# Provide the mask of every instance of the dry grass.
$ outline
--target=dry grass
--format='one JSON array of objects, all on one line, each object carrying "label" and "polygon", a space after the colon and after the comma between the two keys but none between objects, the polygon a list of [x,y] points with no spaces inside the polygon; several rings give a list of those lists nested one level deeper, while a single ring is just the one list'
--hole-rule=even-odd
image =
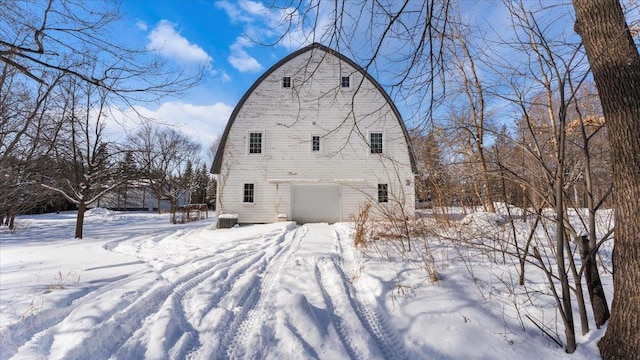
[{"label": "dry grass", "polygon": [[354,245],[357,247],[364,247],[366,244],[366,240],[371,231],[370,230],[371,225],[369,222],[370,211],[372,206],[371,202],[367,201],[360,208],[357,215],[353,219],[355,226]]}]

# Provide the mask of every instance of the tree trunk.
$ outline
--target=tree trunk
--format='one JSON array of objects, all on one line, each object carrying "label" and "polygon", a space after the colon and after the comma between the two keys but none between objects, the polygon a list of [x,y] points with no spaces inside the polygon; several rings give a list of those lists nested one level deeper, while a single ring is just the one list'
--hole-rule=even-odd
[{"label": "tree trunk", "polygon": [[598,344],[603,359],[640,359],[640,259],[640,135],[640,59],[640,55],[627,26],[620,3],[616,0],[573,0],[576,16],[575,30],[582,38],[601,101],[611,146],[615,195],[614,201],[615,237],[615,249],[613,253],[614,273],[614,294],[610,321],[605,334]]},{"label": "tree trunk", "polygon": [[82,201],[78,206],[78,210],[76,222],[75,234],[75,238],[77,238],[82,239],[83,235],[83,225],[84,217],[86,209],[86,204]]},{"label": "tree trunk", "polygon": [[[555,197],[556,235],[556,255],[557,269],[562,291],[561,312],[565,329],[566,341],[566,352],[571,354],[575,351],[577,346],[576,342],[570,288],[568,276],[566,269],[564,252],[565,246],[564,205],[564,182],[565,144],[566,140],[565,135],[565,121],[560,121],[558,125],[558,132],[557,141],[558,145],[557,164],[554,183],[555,189]],[[568,256],[572,256],[569,252]]]},{"label": "tree trunk", "polygon": [[[575,261],[572,255],[567,256],[569,262],[570,268],[574,282],[574,291],[578,305],[578,312],[580,319],[581,331],[582,335],[586,335],[589,331],[589,326],[587,313],[586,306],[584,298],[584,293],[582,285],[582,279],[577,268]],[[572,254],[571,248],[568,241],[565,241],[565,250],[568,254]],[[565,221],[569,221],[566,218]]]},{"label": "tree trunk", "polygon": [[608,306],[598,271],[595,254],[591,248],[588,236],[584,236],[577,240],[580,247],[582,263],[583,262],[585,278],[597,328],[599,328],[609,319],[610,315]]},{"label": "tree trunk", "polygon": [[597,236],[596,231],[596,226],[597,206],[594,197],[594,188],[592,174],[591,158],[589,146],[589,140],[586,133],[584,124],[583,122],[581,127],[583,139],[583,150],[585,167],[584,172],[586,199],[587,207],[589,211],[588,224],[588,237],[583,237],[577,241],[581,247],[581,254],[588,291],[597,329],[599,329],[610,317],[610,312],[599,274],[596,259]]}]

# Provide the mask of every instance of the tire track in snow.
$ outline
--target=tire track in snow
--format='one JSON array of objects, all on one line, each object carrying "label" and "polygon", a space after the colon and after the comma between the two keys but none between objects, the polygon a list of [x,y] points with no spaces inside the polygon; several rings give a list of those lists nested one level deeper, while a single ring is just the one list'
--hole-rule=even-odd
[{"label": "tire track in snow", "polygon": [[[146,272],[135,276],[131,276],[108,284],[90,292],[69,304],[62,315],[57,316],[57,322],[44,324],[39,331],[34,332],[30,340],[17,349],[17,354],[24,354],[28,357],[29,353],[46,354],[53,358],[62,357],[70,359],[80,359],[85,357],[87,353],[103,354],[107,357],[127,341],[129,336],[144,326],[144,320],[157,314],[162,310],[161,306],[169,301],[175,302],[177,297],[184,295],[189,289],[208,278],[210,274],[221,269],[215,267],[211,268],[213,254],[191,262],[187,261],[164,271],[173,271],[181,267],[193,267],[195,263],[201,265],[184,274],[173,282],[162,285],[156,285],[163,273]],[[191,333],[196,333],[191,325],[184,319],[184,310],[179,306],[173,306],[180,322],[179,328]],[[86,315],[99,306],[95,304],[103,304],[95,318],[90,320],[88,327],[82,327],[82,323],[87,323]],[[64,354],[59,354],[55,346],[60,340],[69,351]],[[144,282],[131,287],[132,292],[129,285],[138,282]],[[77,346],[68,346],[77,342]]]},{"label": "tire track in snow", "polygon": [[[112,297],[114,293],[123,301],[116,302],[112,309],[107,310],[106,314],[112,314],[128,306],[131,302],[128,295],[136,291],[126,291],[128,285],[142,280],[150,275],[150,270],[140,273],[130,275],[118,280],[102,285],[85,287],[68,297],[55,308],[49,309],[29,317],[24,320],[30,322],[32,326],[26,327],[19,323],[4,329],[2,334],[3,342],[1,349],[2,358],[9,357],[21,352],[28,351],[35,348],[42,352],[49,352],[54,341],[53,332],[49,329],[59,327],[82,306],[92,305],[104,298]],[[7,348],[6,343],[10,338],[31,339],[21,344],[15,344],[15,348]],[[8,332],[6,339],[4,332]]]},{"label": "tire track in snow", "polygon": [[[350,304],[363,326],[374,340],[384,359],[411,359],[405,346],[396,329],[391,324],[385,312],[381,311],[374,297],[361,286],[358,286],[359,282],[355,281],[353,288],[354,291],[348,291]],[[342,271],[338,271],[341,281],[347,290],[349,287],[349,283],[345,275]],[[335,268],[340,268],[337,264]]]},{"label": "tire track in snow", "polygon": [[[163,304],[173,300],[173,293],[181,294],[182,289],[186,289],[207,277],[212,270],[206,271],[207,267],[203,266],[185,274],[174,282],[154,286],[153,283],[158,281],[157,274],[149,274],[148,280],[151,285],[147,287],[141,295],[134,296],[132,301],[124,307],[102,312],[101,317],[89,331],[73,335],[73,338],[80,340],[79,344],[70,349],[66,354],[61,354],[66,359],[83,359],[87,353],[97,353],[109,356],[116,352],[128,339],[130,335],[145,325],[144,320],[159,313],[162,309]],[[59,326],[49,329],[50,332],[64,334],[63,329],[68,328],[74,331],[74,320],[72,316],[68,316]],[[87,308],[94,306],[93,302],[78,304],[76,309],[79,314],[87,313]],[[187,332],[194,330],[187,323],[178,317],[178,327]],[[114,295],[108,292],[103,296],[118,295],[117,288]],[[69,345],[68,341],[65,345]]]},{"label": "tire track in snow", "polygon": [[338,294],[336,289],[332,289],[335,285],[330,282],[327,266],[335,266],[330,258],[321,258],[317,260],[315,267],[315,277],[322,293],[323,298],[326,305],[328,314],[331,322],[346,352],[351,359],[358,359],[358,350],[354,343],[354,341],[351,337],[351,331],[347,328],[346,320],[340,310],[336,308],[336,299],[342,297]]},{"label": "tire track in snow", "polygon": [[[247,337],[256,331],[258,326],[267,314],[265,305],[267,300],[273,300],[267,297],[271,294],[276,280],[286,262],[298,249],[302,238],[306,233],[308,229],[303,226],[296,229],[285,234],[281,241],[287,244],[282,249],[269,260],[268,268],[265,268],[261,281],[257,285],[258,290],[254,304],[248,304],[249,308],[244,318],[239,318],[240,322],[236,331],[232,331],[233,337],[228,341],[229,345],[226,350],[226,356],[229,358],[256,358],[256,356],[247,356],[246,352],[250,347]],[[254,347],[254,350],[261,350]]]},{"label": "tire track in snow", "polygon": [[[362,279],[356,258],[351,247],[344,248],[341,243],[340,231],[333,227],[336,235],[336,248],[340,264],[343,271],[339,272],[343,283],[346,287],[353,283],[355,297],[350,297],[351,303],[362,323],[375,340],[385,359],[409,359],[413,358],[412,354],[408,351],[400,335],[397,330],[392,324],[386,312],[378,303],[374,294],[365,285]],[[353,281],[348,281],[348,279],[358,278]],[[347,262],[352,265],[346,267]]]},{"label": "tire track in snow", "polygon": [[[348,352],[350,348],[355,352],[349,354],[353,358],[363,355],[354,349],[353,338],[360,332],[357,328],[353,328],[353,323],[360,323],[375,344],[371,344],[379,352],[381,357],[385,359],[410,359],[411,356],[397,330],[391,323],[386,313],[377,302],[374,294],[364,286],[355,256],[342,246],[339,232],[335,230],[335,225],[333,229],[335,235],[334,254],[330,259],[320,259],[316,267],[316,274],[328,307],[337,330],[346,339],[343,343]],[[345,325],[345,318],[350,318],[349,326]],[[364,354],[365,358],[370,358],[376,354]],[[347,301],[349,306],[341,309],[339,305],[345,305]],[[359,339],[359,343],[366,343],[367,339]],[[358,319],[353,319],[350,310]],[[348,279],[356,279],[354,282]],[[337,287],[341,284],[341,289]]]},{"label": "tire track in snow", "polygon": [[[208,278],[200,284],[189,291],[183,299],[183,307],[188,313],[192,315],[190,322],[200,328],[206,315],[214,308],[219,305],[220,300],[227,295],[239,277],[264,256],[264,252],[258,252],[258,256],[254,252],[243,254],[234,254],[234,256],[219,263],[215,267],[220,270],[214,275]],[[202,300],[207,306],[199,306],[200,301],[197,300]],[[197,293],[202,288],[204,295]]]},{"label": "tire track in snow", "polygon": [[[147,358],[152,357],[173,358],[184,358],[195,349],[202,345],[200,341],[200,332],[188,316],[189,312],[185,310],[184,305],[185,300],[190,292],[208,279],[223,278],[229,261],[234,261],[234,264],[241,264],[241,269],[248,269],[255,261],[259,261],[265,254],[259,252],[255,254],[248,254],[217,263],[202,266],[202,268],[209,266],[209,270],[193,272],[183,276],[187,281],[174,281],[167,291],[166,300],[156,305],[140,322],[140,326],[132,332],[133,336],[120,348],[114,354],[118,358]],[[168,339],[169,345],[159,346],[163,344]],[[178,324],[173,324],[172,320],[177,320]]]},{"label": "tire track in snow", "polygon": [[231,271],[223,284],[217,285],[224,289],[211,298],[210,302],[205,308],[209,310],[199,320],[200,337],[202,345],[187,355],[188,358],[198,359],[211,358],[225,358],[229,347],[232,343],[238,329],[250,310],[256,306],[260,296],[261,280],[273,259],[290,246],[290,240],[287,240],[287,235],[296,226],[292,224],[282,229],[275,231],[253,240],[253,244],[258,246],[258,250],[253,248],[252,252],[258,251],[263,255],[257,260],[251,262],[247,268]]}]

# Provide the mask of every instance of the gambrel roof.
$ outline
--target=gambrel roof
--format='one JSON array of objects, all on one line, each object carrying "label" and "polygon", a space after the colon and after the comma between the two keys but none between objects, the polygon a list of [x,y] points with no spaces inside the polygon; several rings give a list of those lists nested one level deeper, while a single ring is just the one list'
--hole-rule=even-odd
[{"label": "gambrel roof", "polygon": [[359,72],[375,86],[382,95],[392,110],[402,130],[407,143],[412,172],[416,174],[418,173],[415,156],[412,148],[409,134],[398,110],[386,91],[382,87],[370,74],[352,60],[336,51],[319,43],[313,43],[290,54],[278,62],[269,69],[259,78],[255,82],[243,96],[234,109],[226,126],[218,147],[211,170],[212,174],[219,174],[221,169],[225,146],[229,134],[239,112],[249,97],[259,85],[275,71],[293,59],[307,52],[315,50],[320,50],[333,55],[351,66]]}]

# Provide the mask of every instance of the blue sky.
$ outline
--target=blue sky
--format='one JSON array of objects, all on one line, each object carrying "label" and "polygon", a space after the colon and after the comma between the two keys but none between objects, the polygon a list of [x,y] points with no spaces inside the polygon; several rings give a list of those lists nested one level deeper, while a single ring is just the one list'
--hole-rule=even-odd
[{"label": "blue sky", "polygon": [[[160,55],[179,67],[192,67],[205,66],[207,70],[203,82],[187,94],[164,99],[159,104],[146,104],[137,108],[140,113],[176,126],[206,147],[222,132],[232,110],[244,93],[263,72],[291,52],[312,42],[308,36],[312,28],[296,27],[276,46],[259,46],[250,39],[274,40],[283,33],[281,25],[282,12],[266,8],[260,1],[246,0],[124,0],[121,6],[123,17],[119,31],[136,46],[157,51]],[[498,2],[475,0],[462,0],[458,3],[465,19],[479,27],[482,37],[496,40],[496,34],[510,33],[509,17],[502,6],[497,6]],[[573,33],[572,15],[563,18],[559,13],[567,12],[567,8],[555,9],[556,1],[544,1],[527,3],[549,8],[550,17],[543,20],[556,23],[552,26],[561,32]],[[389,67],[379,63],[370,71],[383,85],[393,71]],[[366,36],[351,32],[347,41],[355,44],[368,42]],[[319,9],[319,27],[328,22],[327,9]],[[406,122],[412,114],[411,109],[403,109],[403,104],[397,104]],[[366,58],[367,54],[344,54],[361,63],[358,58]],[[497,50],[493,42],[492,51]],[[513,120],[512,113],[507,120]]]},{"label": "blue sky", "polygon": [[[158,51],[160,55],[180,66],[207,66],[208,70],[204,81],[187,95],[164,99],[162,103],[154,106],[145,105],[137,110],[142,114],[177,126],[207,147],[222,132],[229,116],[238,101],[262,73],[288,54],[314,41],[312,36],[313,28],[311,24],[296,24],[276,46],[260,46],[252,40],[274,41],[285,33],[282,13],[298,15],[295,11],[267,8],[261,1],[245,0],[189,0],[185,1],[167,0],[154,1],[146,0],[130,0],[122,2],[121,9],[124,15],[122,32],[137,46]],[[368,22],[364,21],[358,24],[345,25],[349,32],[341,42],[349,44],[339,50],[343,53],[362,65],[372,48],[371,35],[367,32]],[[368,70],[382,84],[393,82],[391,65],[376,60],[376,65]],[[328,25],[331,20],[333,1],[322,2],[318,12],[318,28]],[[472,0],[465,0],[464,6],[472,12],[479,4],[485,9],[486,3]],[[413,112],[396,102],[406,121]],[[394,55],[394,45],[390,44],[384,51],[390,56]],[[356,53],[345,53],[346,47]],[[354,6],[348,1],[346,6]]]},{"label": "blue sky", "polygon": [[207,66],[207,71],[202,83],[187,94],[165,99],[159,104],[146,104],[138,108],[143,114],[180,127],[182,131],[192,136],[207,147],[216,136],[222,133],[225,124],[233,108],[245,92],[262,73],[290,52],[307,44],[294,40],[295,34],[291,34],[288,45],[264,46],[257,45],[248,38],[251,34],[270,35],[280,16],[277,12],[268,10],[258,2],[248,1],[223,1],[201,0],[179,1],[162,0],[158,1],[123,1],[121,8],[123,15],[120,32],[126,34],[127,40],[138,46],[158,51],[160,55],[178,66],[190,67]]},{"label": "blue sky", "polygon": [[[262,73],[288,54],[314,41],[308,36],[313,30],[311,25],[299,25],[289,30],[284,38],[275,46],[261,46],[251,40],[259,39],[272,42],[285,32],[282,23],[283,13],[291,14],[295,12],[267,8],[262,2],[250,0],[189,0],[185,1],[167,0],[154,1],[148,0],[129,0],[122,3],[121,9],[124,16],[121,30],[129,40],[138,46],[158,51],[162,56],[180,66],[207,66],[208,70],[204,81],[187,95],[164,99],[162,103],[138,108],[139,113],[162,121],[180,126],[183,131],[207,146],[221,133],[232,110],[242,96]],[[370,40],[365,29],[364,34],[350,33],[342,40],[356,45],[356,52],[367,47]],[[317,11],[319,28],[329,23],[333,2],[323,2]],[[370,71],[383,85],[393,71],[389,67],[376,65]],[[346,54],[358,62],[363,62],[357,58],[367,58],[367,53]],[[401,104],[397,104],[406,119],[411,111],[403,111]],[[469,6],[479,3],[474,0],[469,0]],[[366,26],[370,25],[366,23],[355,26]]]}]

